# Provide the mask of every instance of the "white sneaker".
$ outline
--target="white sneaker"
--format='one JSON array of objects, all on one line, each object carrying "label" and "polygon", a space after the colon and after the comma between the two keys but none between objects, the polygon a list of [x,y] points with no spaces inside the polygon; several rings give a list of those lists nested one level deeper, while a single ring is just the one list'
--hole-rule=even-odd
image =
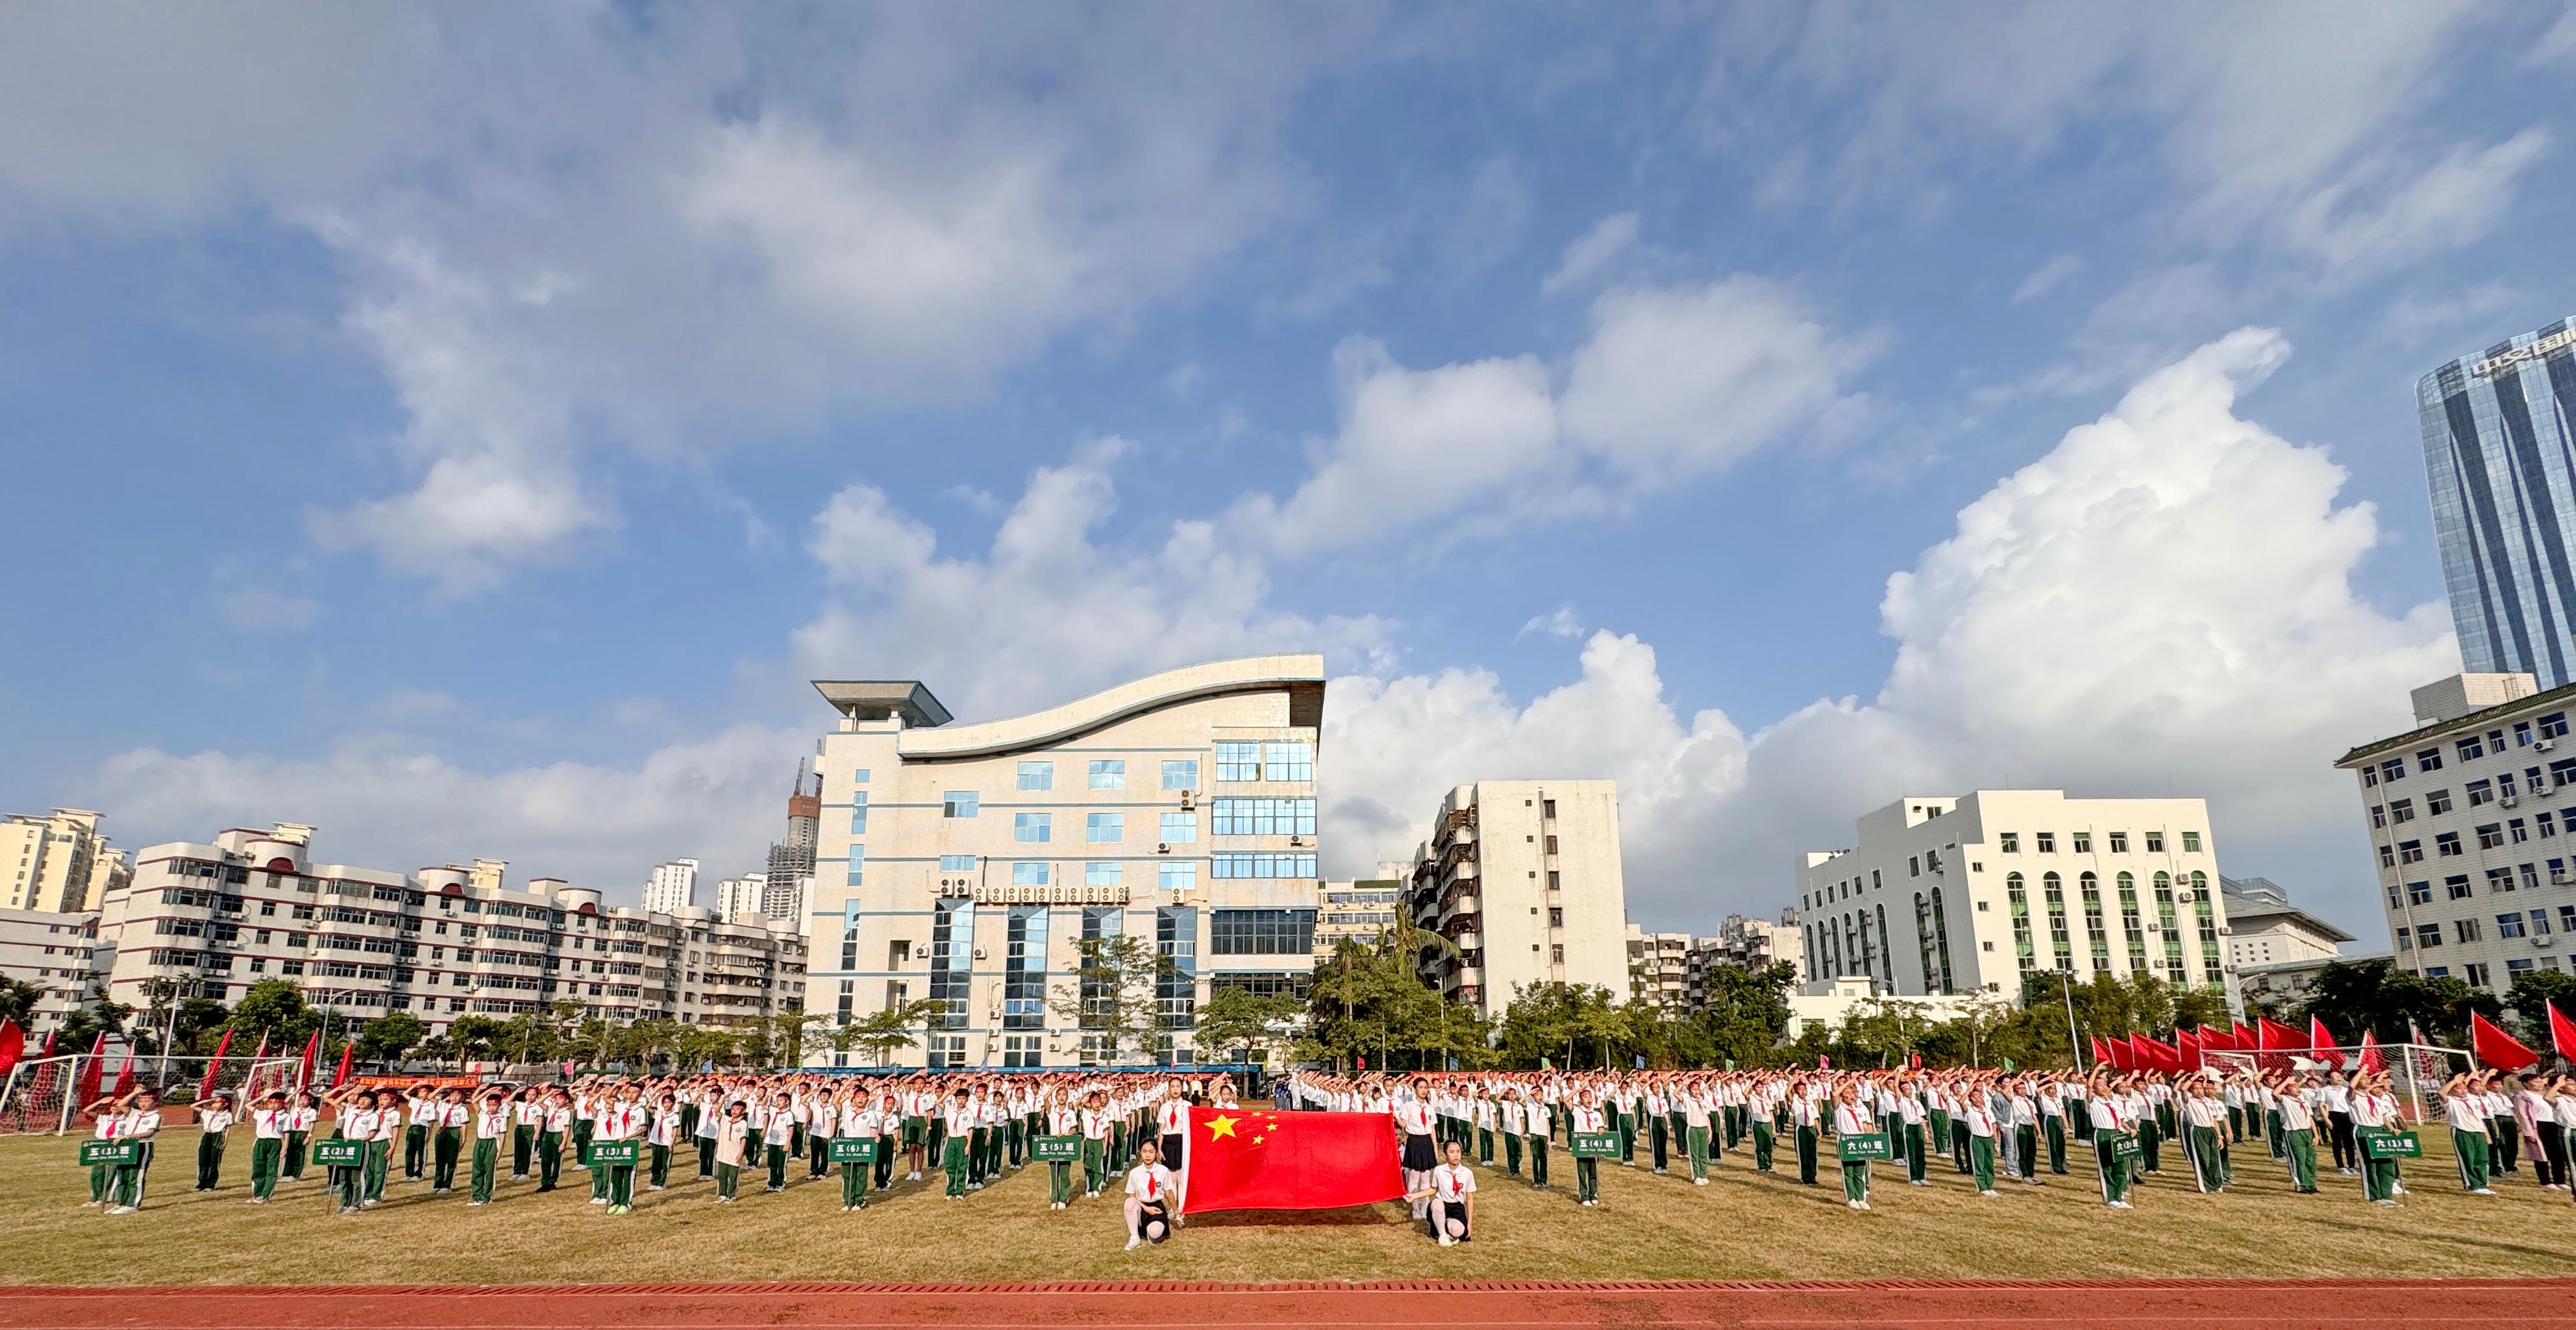
[{"label": "white sneaker", "polygon": [[1453,1245],[1453,1237],[1443,1234],[1438,1237],[1438,1245],[1442,1247],[1448,1247]]},{"label": "white sneaker", "polygon": [[1132,1237],[1126,1243],[1125,1250],[1130,1251],[1134,1250],[1142,1245],[1142,1239],[1130,1236]]},{"label": "white sneaker", "polygon": [[1982,1197],[1993,1198],[1998,1196],[1997,1192],[1991,1189],[1986,1189],[1979,1192]]},{"label": "white sneaker", "polygon": [[1861,1202],[1855,1201],[1847,1201],[1847,1208],[1856,1211],[1861,1208]]},{"label": "white sneaker", "polygon": [[1693,1185],[1703,1186],[1708,1184],[1708,1179],[1704,1178],[1693,1178]]},{"label": "white sneaker", "polygon": [[2474,1189],[2471,1194],[2485,1196],[2492,1196],[2498,1194],[2489,1188],[2482,1187]]},{"label": "white sneaker", "polygon": [[122,1205],[110,1209],[107,1213],[114,1215],[132,1214],[137,1212],[138,1207],[130,1205]]}]

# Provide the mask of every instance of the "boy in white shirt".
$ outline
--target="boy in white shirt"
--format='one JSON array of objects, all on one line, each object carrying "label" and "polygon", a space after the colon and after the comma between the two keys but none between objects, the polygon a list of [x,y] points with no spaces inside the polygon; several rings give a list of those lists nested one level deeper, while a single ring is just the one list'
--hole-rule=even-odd
[{"label": "boy in white shirt", "polygon": [[263,1204],[272,1195],[278,1180],[288,1125],[293,1116],[284,1091],[273,1091],[249,1114],[255,1131],[252,1161],[252,1195],[246,1203]]},{"label": "boy in white shirt", "polygon": [[196,1115],[201,1134],[197,1157],[198,1174],[194,1191],[211,1191],[217,1188],[227,1132],[236,1120],[228,1094],[218,1093]]},{"label": "boy in white shirt", "polygon": [[1148,1242],[1159,1243],[1170,1237],[1172,1216],[1177,1202],[1175,1176],[1159,1162],[1159,1146],[1150,1139],[1139,1146],[1138,1163],[1129,1171],[1125,1188],[1124,1209],[1129,1235],[1125,1250],[1131,1250]]}]

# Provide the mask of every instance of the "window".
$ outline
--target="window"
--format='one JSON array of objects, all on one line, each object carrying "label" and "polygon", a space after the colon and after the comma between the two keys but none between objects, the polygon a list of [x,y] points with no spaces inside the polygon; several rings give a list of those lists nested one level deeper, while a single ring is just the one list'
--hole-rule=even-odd
[{"label": "window", "polygon": [[863,792],[854,794],[854,804],[851,821],[850,832],[854,835],[864,835],[867,831],[867,795]]},{"label": "window", "polygon": [[2534,822],[2536,835],[2541,838],[2553,838],[2556,833],[2556,821],[2552,812],[2542,811],[2535,815]]},{"label": "window", "polygon": [[2564,737],[2570,732],[2566,712],[2560,712],[2541,716],[2537,722],[2540,736],[2546,738]]},{"label": "window", "polygon": [[2383,805],[2374,804],[2370,806],[2370,820],[2374,829],[2384,829],[2388,824],[2387,807]]},{"label": "window", "polygon": [[[2397,849],[2397,857],[2400,862],[2409,864],[2421,861],[2424,856],[2420,841],[2399,842]],[[2383,854],[2383,862],[2387,858]]]},{"label": "window", "polygon": [[2558,930],[2564,934],[2576,934],[2576,905],[2559,905],[2558,910]]},{"label": "window", "polygon": [[2162,832],[2146,832],[2144,836],[2144,849],[2146,853],[2155,854],[2164,852],[2164,844]]},{"label": "window", "polygon": [[2440,769],[2443,764],[2443,754],[2438,746],[2416,753],[2418,771],[2429,772]]},{"label": "window", "polygon": [[2185,831],[2181,833],[2182,845],[2182,850],[2187,853],[2195,853],[2201,850],[2200,832],[2195,831]]},{"label": "window", "polygon": [[2416,946],[2419,950],[2437,948],[2443,943],[2439,925],[2427,923],[2418,926],[2416,932]]},{"label": "window", "polygon": [[2522,938],[2526,936],[2523,918],[2519,912],[2504,912],[2496,916],[2498,939]]},{"label": "window", "polygon": [[1088,861],[1085,865],[1085,884],[1089,886],[1117,886],[1123,884],[1123,863],[1116,861]]},{"label": "window", "polygon": [[2123,831],[2115,831],[2108,834],[2108,847],[2110,852],[2116,854],[2125,854],[2129,850],[2127,833]]},{"label": "window", "polygon": [[973,791],[948,791],[943,794],[943,816],[947,818],[975,818],[978,814],[980,793]]},{"label": "window", "polygon": [[1012,883],[1016,886],[1046,886],[1049,882],[1049,864],[1042,862],[1015,862],[1012,866]]},{"label": "window", "polygon": [[1161,788],[1167,790],[1196,790],[1198,781],[1198,763],[1196,759],[1168,759],[1161,762]]},{"label": "window", "polygon": [[1916,877],[1921,876],[1921,863],[1920,856],[1909,856],[1909,876]]},{"label": "window", "polygon": [[1212,955],[1290,954],[1311,954],[1316,911],[1304,909],[1220,909],[1211,913],[1211,941]]},{"label": "window", "polygon": [[863,885],[864,847],[858,844],[851,844],[848,851],[846,885],[855,887]]},{"label": "window", "polygon": [[1252,742],[1218,742],[1216,746],[1217,782],[1248,782],[1261,780],[1260,755],[1260,744]]},{"label": "window", "polygon": [[2456,741],[2455,748],[2459,760],[2468,761],[2482,756],[2484,751],[2481,740],[2478,736],[2474,735]]},{"label": "window", "polygon": [[1156,982],[1158,1015],[1157,1026],[1168,1031],[1195,1028],[1197,910],[1193,907],[1163,907],[1156,910],[1156,951],[1165,965]]},{"label": "window", "polygon": [[2474,808],[2490,802],[2494,798],[2493,781],[2482,779],[2470,782],[2464,787],[2469,806]]},{"label": "window", "polygon": [[2500,848],[2504,842],[2501,824],[2490,823],[2477,826],[2475,830],[2480,848],[2485,849]]},{"label": "window", "polygon": [[1211,801],[1211,835],[1314,835],[1316,828],[1316,801],[1313,797],[1293,798],[1258,798],[1220,797]]},{"label": "window", "polygon": [[2471,963],[2463,966],[2463,979],[2473,987],[2491,987],[2490,968],[2487,963]]},{"label": "window", "polygon": [[2509,893],[2515,890],[2511,868],[2488,869],[2486,876],[2488,889],[2492,893]]},{"label": "window", "polygon": [[975,867],[975,855],[941,855],[938,860],[939,870],[944,873],[957,873],[972,872]]},{"label": "window", "polygon": [[1016,841],[1026,843],[1046,843],[1051,841],[1051,814],[1042,813],[1021,812],[1014,814],[1014,837]]},{"label": "window", "polygon": [[1194,812],[1166,812],[1160,815],[1159,839],[1165,843],[1175,844],[1194,843],[1197,838],[1197,818]]},{"label": "window", "polygon": [[2054,833],[2045,832],[2036,834],[2036,853],[2054,853],[2056,849]]},{"label": "window", "polygon": [[1551,963],[1561,965],[1565,960],[1565,952],[1562,944],[1551,944],[1550,949]]},{"label": "window", "polygon": [[1052,789],[1053,761],[1022,761],[1017,764],[1017,788],[1024,791],[1043,791]]},{"label": "window", "polygon": [[2380,782],[2377,769],[2373,767],[2365,767],[2360,770],[2364,788],[2376,787]]},{"label": "window", "polygon": [[2480,940],[2481,934],[2480,922],[2474,918],[2465,918],[2453,921],[2455,940],[2463,944],[2472,943]]},{"label": "window", "polygon": [[1313,778],[1313,745],[1309,743],[1272,741],[1263,743],[1263,779],[1273,781],[1312,782]]},{"label": "window", "polygon": [[1159,865],[1159,887],[1166,892],[1185,893],[1194,891],[1197,885],[1197,864],[1193,862],[1168,862]]},{"label": "window", "polygon": [[2380,778],[2385,782],[2393,783],[2404,778],[2405,772],[2402,758],[2392,758],[2382,762],[2379,767]]},{"label": "window", "polygon": [[2428,793],[2426,797],[2426,810],[2429,815],[2440,815],[2452,811],[2453,801],[2447,789],[2438,789]]},{"label": "window", "polygon": [[2524,819],[2514,818],[2507,821],[2507,831],[2509,842],[2516,844],[2527,843],[2530,838],[2528,828]]},{"label": "window", "polygon": [[1211,857],[1211,877],[1218,879],[1310,879],[1316,877],[1316,856],[1312,853],[1219,853]]},{"label": "window", "polygon": [[1096,790],[1123,790],[1125,786],[1125,763],[1123,759],[1093,760],[1089,762],[1089,788]]},{"label": "window", "polygon": [[2000,834],[1999,839],[2000,853],[2020,853],[2018,833],[2005,832]]},{"label": "window", "polygon": [[2465,875],[2453,875],[2445,878],[2446,891],[2450,899],[2464,899],[2473,895],[2469,878]]},{"label": "window", "polygon": [[1124,815],[1120,813],[1106,813],[1094,812],[1086,816],[1086,840],[1092,843],[1123,843],[1123,831]]},{"label": "window", "polygon": [[2405,890],[2408,901],[2414,904],[2429,904],[2432,899],[2432,889],[2429,880],[2405,883]]}]

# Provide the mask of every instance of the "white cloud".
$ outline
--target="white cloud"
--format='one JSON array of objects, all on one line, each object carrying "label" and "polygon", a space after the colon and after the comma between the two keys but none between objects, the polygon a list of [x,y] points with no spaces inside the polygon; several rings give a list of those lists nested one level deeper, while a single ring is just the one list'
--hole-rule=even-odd
[{"label": "white cloud", "polygon": [[788,779],[812,735],[738,724],[709,736],[662,747],[630,767],[562,763],[495,771],[463,768],[411,740],[391,736],[351,737],[309,762],[213,752],[180,755],[149,748],[122,753],[103,764],[94,781],[97,806],[114,809],[121,839],[204,841],[220,828],[296,820],[319,827],[314,849],[319,860],[403,871],[492,857],[509,859],[513,882],[553,875],[631,903],[652,864],[676,855],[699,856],[729,873],[749,869],[782,827]]},{"label": "white cloud", "polygon": [[2567,5],[2553,26],[2529,47],[2526,62],[2536,66],[2565,62],[2576,62],[2576,2]]},{"label": "white cloud", "polygon": [[1561,605],[1549,614],[1534,616],[1525,622],[1515,636],[1515,640],[1526,637],[1532,633],[1543,631],[1553,637],[1570,638],[1577,636],[1582,630],[1580,619],[1571,605]]},{"label": "white cloud", "polygon": [[239,584],[219,588],[214,594],[216,606],[226,623],[245,632],[255,632],[309,627],[320,614],[320,605],[309,598],[292,595],[262,586]]},{"label": "white cloud", "polygon": [[2017,305],[2037,298],[2085,269],[2084,261],[2073,254],[2058,254],[2050,258],[2026,277],[2014,291],[2010,302]]},{"label": "white cloud", "polygon": [[1527,170],[1509,153],[1485,159],[1470,179],[1458,210],[1442,234],[1439,251],[1443,260],[1456,275],[1473,276],[1492,268],[1519,246],[1535,205]]},{"label": "white cloud", "polygon": [[1207,380],[1208,374],[1196,360],[1180,364],[1165,377],[1164,387],[1176,399],[1187,399]]},{"label": "white cloud", "polygon": [[1610,284],[1643,285],[1671,279],[1681,264],[1679,256],[1643,241],[1640,215],[1632,211],[1605,216],[1566,246],[1557,265],[1541,283],[1541,295],[1550,296],[1594,292]]},{"label": "white cloud", "polygon": [[2314,255],[2331,275],[2395,269],[2421,256],[2482,238],[2512,203],[2522,178],[2549,152],[2551,136],[2535,126],[2491,146],[2460,145],[2427,166],[2390,163],[2387,172],[2395,178],[2376,192],[2368,187],[2381,181],[2357,179],[2336,182],[2305,197],[2274,223],[2301,248]]}]

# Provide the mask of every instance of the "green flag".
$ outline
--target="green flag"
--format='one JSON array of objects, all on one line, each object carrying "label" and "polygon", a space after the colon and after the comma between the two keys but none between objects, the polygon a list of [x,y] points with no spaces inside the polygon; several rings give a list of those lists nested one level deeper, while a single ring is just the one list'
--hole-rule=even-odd
[{"label": "green flag", "polygon": [[2012,1072],[2018,1069],[2015,1063],[2011,1058],[2002,1058],[2003,1070],[2007,1072]]}]

